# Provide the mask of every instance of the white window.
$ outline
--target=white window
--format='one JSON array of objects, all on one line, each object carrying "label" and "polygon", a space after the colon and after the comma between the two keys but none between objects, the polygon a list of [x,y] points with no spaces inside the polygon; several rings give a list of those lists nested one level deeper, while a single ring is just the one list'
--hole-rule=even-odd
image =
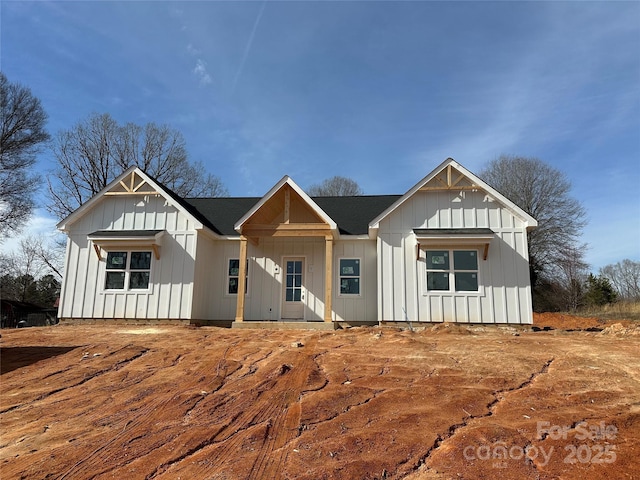
[{"label": "white window", "polygon": [[478,250],[426,250],[427,291],[466,292],[475,292],[479,291],[478,273]]},{"label": "white window", "polygon": [[340,295],[360,295],[360,281],[361,277],[360,268],[360,259],[354,259],[342,258],[339,262],[339,273]]},{"label": "white window", "polygon": [[[229,259],[228,266],[227,274],[228,278],[228,294],[237,295],[238,291],[239,273],[239,259]],[[248,292],[248,259],[247,262],[245,281],[245,294],[249,293]]]},{"label": "white window", "polygon": [[148,251],[107,251],[105,279],[105,289],[110,290],[148,290],[150,283],[151,260],[152,252]]}]

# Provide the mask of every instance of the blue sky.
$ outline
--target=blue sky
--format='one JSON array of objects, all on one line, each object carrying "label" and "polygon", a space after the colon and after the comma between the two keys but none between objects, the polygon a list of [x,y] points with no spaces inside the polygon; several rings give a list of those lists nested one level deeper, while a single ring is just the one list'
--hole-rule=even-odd
[{"label": "blue sky", "polygon": [[[220,178],[234,196],[262,196],[286,173],[303,188],[337,174],[355,179],[367,194],[403,193],[449,156],[476,173],[501,153],[537,157],[566,174],[573,186],[573,195],[587,208],[589,222],[582,240],[590,245],[586,257],[594,270],[625,258],[640,259],[640,2],[409,2],[334,1],[186,2],[82,2],[1,1],[0,66],[9,80],[29,86],[49,114],[48,129],[52,134],[72,126],[93,112],[108,112],[119,121],[167,123],[183,133],[191,159],[201,161]],[[55,222],[40,208],[32,221],[32,231],[50,231]],[[37,168],[44,173],[54,167],[50,153],[41,154]]]}]

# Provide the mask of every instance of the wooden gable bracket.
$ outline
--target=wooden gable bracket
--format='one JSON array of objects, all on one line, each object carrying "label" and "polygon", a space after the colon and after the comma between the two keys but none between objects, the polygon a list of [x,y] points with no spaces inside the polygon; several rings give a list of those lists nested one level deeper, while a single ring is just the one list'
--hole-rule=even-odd
[{"label": "wooden gable bracket", "polygon": [[465,178],[465,175],[459,172],[458,176],[454,179],[454,168],[449,164],[446,169],[442,171],[433,178],[440,185],[434,186],[423,186],[420,190],[426,191],[429,190],[450,190],[454,189],[459,190],[478,190],[478,186],[474,184],[470,185],[458,185]]},{"label": "wooden gable bracket", "polygon": [[[146,181],[138,176],[136,176],[135,172],[131,172],[129,177],[119,181],[120,186],[125,190],[123,191],[113,191],[105,192],[105,195],[161,195],[155,189],[152,191],[139,191],[144,185],[148,185]],[[136,178],[140,179],[136,184]]]},{"label": "wooden gable bracket", "polygon": [[93,247],[96,254],[98,258],[98,261],[102,261],[101,251],[99,246],[97,244],[93,243]]}]

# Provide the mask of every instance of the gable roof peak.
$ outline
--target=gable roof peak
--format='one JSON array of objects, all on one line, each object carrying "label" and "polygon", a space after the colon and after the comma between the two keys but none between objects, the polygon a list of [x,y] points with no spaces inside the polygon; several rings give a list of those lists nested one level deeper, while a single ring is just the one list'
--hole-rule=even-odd
[{"label": "gable roof peak", "polygon": [[[533,228],[537,226],[537,221],[530,215],[502,194],[496,190],[452,158],[449,157],[439,165],[409,190],[393,204],[372,221],[369,225],[370,230],[377,230],[381,221],[395,210],[417,192],[423,190],[454,190],[458,189],[465,190],[481,190],[493,197],[501,203],[509,210],[522,219],[528,229]],[[459,174],[454,179],[453,170],[454,168]],[[441,179],[440,175],[446,171],[445,177]],[[429,183],[435,183],[431,187]],[[467,184],[463,184],[466,180]]]},{"label": "gable roof peak", "polygon": [[241,218],[235,223],[234,228],[237,232],[242,232],[242,226],[278,192],[281,190],[284,185],[288,185],[319,217],[330,226],[331,230],[337,230],[337,223],[300,187],[297,184],[290,176],[284,175],[279,182],[278,182]]},{"label": "gable roof peak", "polygon": [[81,205],[56,225],[57,229],[63,231],[67,231],[69,226],[81,218],[95,206],[100,200],[106,196],[115,195],[157,195],[161,196],[169,203],[192,219],[196,229],[203,228],[204,223],[202,218],[190,209],[187,202],[170,189],[149,175],[138,166],[134,165],[128,168],[106,185],[103,189]]}]

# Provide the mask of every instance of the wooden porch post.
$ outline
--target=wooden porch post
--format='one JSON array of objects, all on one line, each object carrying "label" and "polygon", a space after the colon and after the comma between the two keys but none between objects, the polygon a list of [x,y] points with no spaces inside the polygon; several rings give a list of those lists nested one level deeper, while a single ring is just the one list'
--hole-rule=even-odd
[{"label": "wooden porch post", "polygon": [[324,322],[332,322],[332,292],[333,276],[332,272],[333,258],[333,238],[330,234],[325,237],[325,295]]},{"label": "wooden porch post", "polygon": [[240,249],[239,268],[238,281],[237,304],[235,322],[242,322],[244,318],[244,308],[246,285],[247,261],[247,238],[242,234],[240,241]]}]

